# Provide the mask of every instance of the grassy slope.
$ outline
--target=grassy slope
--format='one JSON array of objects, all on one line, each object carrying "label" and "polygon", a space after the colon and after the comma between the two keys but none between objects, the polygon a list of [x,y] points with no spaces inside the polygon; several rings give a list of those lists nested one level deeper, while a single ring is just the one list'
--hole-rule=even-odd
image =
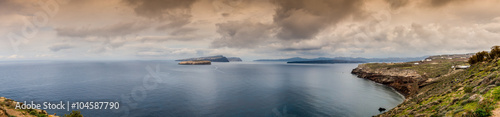
[{"label": "grassy slope", "polygon": [[500,61],[495,61],[477,64],[466,70],[455,71],[453,74],[445,75],[451,71],[450,69],[452,65],[461,65],[465,62],[441,60],[443,61],[438,61],[433,64],[427,64],[413,65],[413,63],[397,64],[387,65],[389,64],[375,64],[371,63],[371,67],[375,68],[380,67],[391,67],[399,69],[412,69],[416,71],[420,74],[431,78],[434,77],[439,77],[437,82],[421,87],[417,96],[410,98],[395,108],[379,116],[449,116],[470,116],[487,115],[489,111],[493,110],[497,101],[499,101],[500,93],[500,81],[499,74]]}]

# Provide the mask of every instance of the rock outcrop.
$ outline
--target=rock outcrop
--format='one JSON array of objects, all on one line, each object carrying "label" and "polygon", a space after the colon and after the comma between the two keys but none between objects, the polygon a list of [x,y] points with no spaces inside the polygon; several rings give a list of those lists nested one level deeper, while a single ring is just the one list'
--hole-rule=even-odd
[{"label": "rock outcrop", "polygon": [[[358,67],[352,70],[352,74],[354,74],[361,78],[369,79],[378,83],[384,84],[392,87],[401,93],[406,97],[414,95],[418,92],[419,84],[423,83],[428,79],[418,74],[416,71],[404,69],[404,70],[400,69],[390,68],[380,68],[374,69],[369,67],[365,64],[360,64]],[[390,64],[392,63],[387,63]]]}]

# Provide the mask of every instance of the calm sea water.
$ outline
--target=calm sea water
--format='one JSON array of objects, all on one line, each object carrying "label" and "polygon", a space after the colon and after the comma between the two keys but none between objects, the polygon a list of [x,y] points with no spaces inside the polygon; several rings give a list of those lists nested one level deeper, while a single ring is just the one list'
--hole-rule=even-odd
[{"label": "calm sea water", "polygon": [[[298,116],[302,117],[315,116],[344,116],[363,117],[379,114],[378,107],[384,107],[389,109],[394,107],[403,101],[403,97],[389,87],[378,84],[368,80],[357,78],[349,72],[358,64],[329,64],[325,65],[305,64],[291,64],[272,62],[254,62],[214,63],[210,65],[189,66],[181,65],[171,61],[139,61],[89,62],[61,62],[31,61],[29,62],[0,62],[0,95],[18,101],[34,101],[35,103],[67,101],[76,102],[116,101],[120,102],[120,109],[115,111],[109,110],[82,110],[83,115],[92,117],[97,116],[151,116],[158,117],[162,116],[185,117],[198,116],[247,117]],[[145,80],[145,76],[152,74],[146,69],[149,65],[152,69],[151,73],[158,74],[159,81],[150,77]],[[67,110],[46,110],[50,113],[69,114]],[[156,73],[156,66],[160,67]]]}]

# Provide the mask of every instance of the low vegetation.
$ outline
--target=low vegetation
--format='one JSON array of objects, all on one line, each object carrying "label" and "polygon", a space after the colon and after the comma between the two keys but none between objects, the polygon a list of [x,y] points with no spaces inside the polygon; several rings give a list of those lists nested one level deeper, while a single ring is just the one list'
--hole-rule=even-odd
[{"label": "low vegetation", "polygon": [[79,114],[82,112],[78,111],[73,111],[68,115],[65,114],[64,117],[83,117],[83,115]]}]

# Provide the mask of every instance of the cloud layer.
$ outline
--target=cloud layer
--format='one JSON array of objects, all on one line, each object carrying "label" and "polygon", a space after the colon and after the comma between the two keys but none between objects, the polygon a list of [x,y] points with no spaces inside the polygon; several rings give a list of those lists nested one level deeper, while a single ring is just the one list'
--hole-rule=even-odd
[{"label": "cloud layer", "polygon": [[[54,57],[65,59],[92,58],[96,59],[109,58],[147,59],[180,58],[221,54],[229,56],[239,56],[250,59],[292,57],[298,56],[309,57],[317,57],[321,56],[330,57],[341,56],[364,57],[409,57],[439,54],[468,53],[486,50],[491,46],[500,44],[500,9],[498,0],[371,0],[181,0],[109,0],[105,1],[97,0],[80,1],[72,0],[64,4],[58,3],[59,10],[54,17],[49,17],[47,25],[33,28],[39,32],[33,37],[19,43],[20,52],[13,51],[11,41],[7,38],[0,41],[0,59],[38,59]],[[0,5],[0,26],[5,27],[0,30],[0,35],[5,35],[12,33],[22,36],[22,32],[28,24],[23,21],[34,21],[33,16],[43,8],[34,0],[21,1],[9,0],[1,0]]]}]

